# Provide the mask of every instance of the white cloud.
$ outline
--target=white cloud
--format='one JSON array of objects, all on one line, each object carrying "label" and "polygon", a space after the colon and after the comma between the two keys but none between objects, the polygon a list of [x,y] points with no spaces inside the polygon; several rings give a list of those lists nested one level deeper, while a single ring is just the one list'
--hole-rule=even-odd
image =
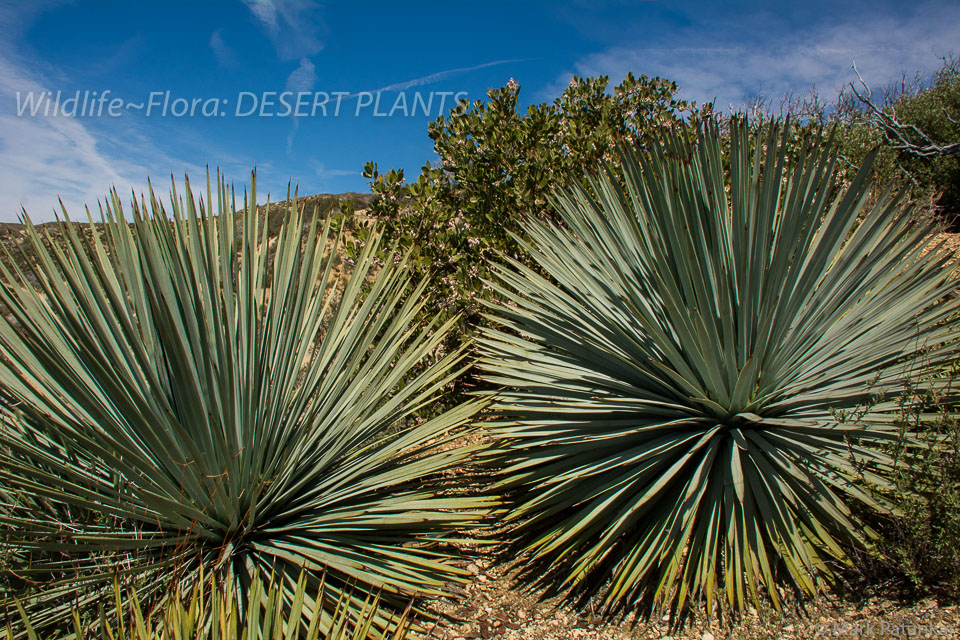
[{"label": "white cloud", "polygon": [[[286,83],[286,90],[294,92],[308,92],[312,90],[316,83],[317,78],[316,73],[315,66],[308,58],[304,57],[300,61],[299,65],[288,77]],[[291,152],[294,139],[297,130],[299,126],[299,119],[296,115],[292,115],[293,124],[287,138],[287,153]]]},{"label": "white cloud", "polygon": [[286,82],[286,90],[296,92],[308,92],[312,90],[316,82],[317,78],[315,66],[308,58],[304,57],[300,59],[299,66],[293,71],[289,75]]},{"label": "white cloud", "polygon": [[49,221],[60,212],[60,200],[72,219],[85,220],[85,206],[89,206],[94,216],[99,217],[98,201],[102,202],[112,187],[116,187],[125,207],[129,202],[132,189],[136,194],[147,193],[147,177],[152,174],[158,197],[165,199],[168,191],[170,170],[186,171],[195,176],[204,176],[204,167],[183,162],[159,149],[142,126],[126,118],[109,118],[109,122],[100,122],[95,118],[57,114],[30,116],[26,110],[18,116],[17,93],[23,99],[30,93],[55,92],[55,86],[36,71],[32,63],[5,50],[0,53],[0,195],[0,222],[16,222],[23,206],[34,221]]},{"label": "white cloud", "polygon": [[[357,92],[343,96],[344,99],[353,99],[362,94],[369,94],[385,92],[398,92],[414,87],[423,86],[439,82],[455,76],[490,67],[511,63],[524,61],[521,59],[503,59],[479,64],[468,67],[454,68],[399,82],[393,83],[373,90]],[[310,92],[315,85],[317,79],[315,67],[308,58],[301,58],[299,67],[287,77],[286,90]],[[287,139],[287,152],[290,153],[296,132],[299,126],[298,117],[292,116],[293,124]],[[358,172],[335,172],[325,171],[321,168],[317,174],[326,176],[355,175]]]},{"label": "white cloud", "polygon": [[[607,75],[617,84],[629,71],[664,77],[678,82],[682,96],[700,101],[716,99],[718,107],[739,107],[759,94],[776,101],[788,92],[802,92],[816,85],[823,97],[832,98],[837,90],[857,78],[851,68],[854,60],[867,82],[881,86],[906,74],[909,78],[918,71],[928,72],[940,66],[939,56],[955,53],[960,41],[960,5],[941,5],[931,8],[926,5],[915,5],[915,10],[904,15],[853,15],[844,21],[839,15],[830,17],[841,22],[829,22],[785,33],[782,28],[765,30],[754,23],[701,26],[693,33],[684,33],[682,41],[698,41],[696,46],[677,46],[669,41],[647,42],[640,46],[617,46],[585,57],[575,63],[573,72],[583,76]],[[565,87],[572,73],[566,73],[548,90],[554,97]]]},{"label": "white cloud", "polygon": [[322,192],[335,192],[342,191],[341,182],[337,178],[361,176],[361,172],[357,170],[334,169],[328,168],[322,163],[314,163],[315,175],[317,179],[313,185],[314,191],[318,190]]},{"label": "white cloud", "polygon": [[356,170],[328,169],[321,162],[316,169],[316,175],[320,177],[331,177],[354,176],[361,175],[361,172]]},{"label": "white cloud", "polygon": [[255,17],[260,20],[270,33],[275,34],[279,29],[277,18],[277,7],[274,0],[243,0]]},{"label": "white cloud", "polygon": [[324,48],[319,35],[324,26],[319,14],[323,7],[305,0],[242,0],[264,29],[276,48],[279,57],[283,59],[295,59],[314,55]]},{"label": "white cloud", "polygon": [[16,222],[23,206],[34,220],[51,220],[59,210],[58,195],[72,218],[83,219],[85,202],[97,214],[97,198],[102,199],[114,184],[126,195],[131,185],[143,189],[147,170],[133,162],[118,163],[105,154],[96,135],[80,119],[61,115],[37,116],[17,115],[17,93],[24,97],[30,92],[37,94],[51,89],[37,70],[38,65],[25,58],[24,48],[18,45],[32,20],[41,13],[60,3],[48,1],[15,8],[11,6],[0,7],[0,105],[0,184],[0,222]]},{"label": "white cloud", "polygon": [[[185,172],[194,178],[194,185],[201,183],[206,169],[202,164],[190,163],[163,150],[155,141],[169,138],[169,131],[161,119],[150,121],[124,116],[119,118],[57,115],[17,115],[17,94],[56,92],[63,79],[63,72],[32,56],[24,38],[31,22],[39,12],[40,3],[17,11],[0,3],[0,222],[16,222],[23,206],[34,221],[49,221],[60,211],[58,196],[72,219],[85,219],[84,206],[88,205],[95,217],[99,215],[98,204],[115,185],[126,209],[132,192],[147,193],[147,177],[152,176],[157,197],[167,201],[172,169],[182,195],[182,177]],[[213,162],[209,168],[215,175],[218,163],[242,193],[253,161],[228,143],[200,134],[179,144],[177,150],[201,160],[209,157]],[[266,162],[260,164],[261,186],[258,201],[267,198],[267,184],[286,184],[285,172]],[[42,7],[53,8],[58,2],[46,2]]]},{"label": "white cloud", "polygon": [[143,184],[147,171],[137,164],[124,164],[122,173],[115,168],[120,165],[104,155],[95,135],[76,118],[65,116],[17,116],[16,111],[16,94],[49,90],[15,64],[0,57],[0,100],[14,108],[0,112],[0,221],[15,221],[22,205],[34,219],[51,219],[60,195],[72,217],[83,218],[83,204],[87,203],[95,210],[97,199],[104,196],[113,184],[124,191],[131,185]]},{"label": "white cloud", "polygon": [[222,29],[217,29],[211,35],[209,42],[210,47],[220,65],[226,67],[235,67],[237,64],[237,59],[234,51],[224,40],[222,34]]}]

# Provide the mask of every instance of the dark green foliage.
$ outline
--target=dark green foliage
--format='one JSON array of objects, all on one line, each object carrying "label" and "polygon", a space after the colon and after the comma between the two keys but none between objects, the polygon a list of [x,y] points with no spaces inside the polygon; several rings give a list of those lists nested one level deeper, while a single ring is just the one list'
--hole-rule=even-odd
[{"label": "dark green foliage", "polygon": [[768,100],[761,98],[750,109],[755,126],[776,119],[791,118],[795,132],[795,140],[816,129],[835,129],[838,148],[838,180],[845,183],[853,178],[868,156],[873,157],[874,200],[889,187],[907,189],[909,197],[928,215],[935,212],[943,222],[955,225],[960,214],[960,154],[919,156],[917,150],[930,145],[960,145],[960,60],[948,58],[932,76],[920,73],[872,90],[862,83],[854,83],[841,90],[829,104],[814,88],[797,95],[785,95],[778,109],[772,108]]},{"label": "dark green foliage", "polygon": [[[876,526],[881,536],[871,554],[861,557],[857,569],[866,585],[895,582],[913,594],[921,596],[932,594],[948,599],[960,598],[960,424],[956,404],[956,389],[949,388],[938,391],[927,389],[908,389],[902,401],[901,416],[901,436],[892,448],[893,455],[900,463],[895,473],[892,500],[897,510],[895,514],[878,522]],[[954,384],[960,379],[955,363],[951,377]]]},{"label": "dark green foliage", "polygon": [[[932,85],[913,94],[900,96],[892,106],[892,110],[900,121],[909,126],[914,126],[938,144],[960,143],[960,64],[955,62],[946,64],[935,76]],[[928,158],[915,157],[908,151],[899,151],[899,160],[902,167],[922,189],[928,189],[938,196],[937,205],[948,220],[955,223],[960,219],[960,154]],[[910,141],[916,144],[923,144],[919,136],[908,134]]]},{"label": "dark green foliage", "polygon": [[519,85],[513,81],[503,88],[489,90],[487,102],[464,103],[430,125],[429,133],[440,161],[437,166],[424,166],[416,180],[405,185],[402,170],[381,174],[374,162],[364,168],[373,190],[380,198],[372,210],[385,224],[386,235],[415,250],[412,260],[417,270],[431,275],[441,309],[477,313],[480,299],[489,299],[491,292],[480,281],[488,275],[486,263],[502,252],[517,258],[521,250],[510,234],[523,232],[519,222],[523,214],[552,217],[546,201],[551,189],[582,177],[601,163],[618,164],[617,145],[642,144],[659,128],[684,126],[684,118],[701,112],[695,105],[676,97],[677,85],[661,78],[635,77],[631,74],[611,91],[607,91],[608,78],[574,78],[562,95],[552,103],[532,105],[524,112],[519,109]]}]

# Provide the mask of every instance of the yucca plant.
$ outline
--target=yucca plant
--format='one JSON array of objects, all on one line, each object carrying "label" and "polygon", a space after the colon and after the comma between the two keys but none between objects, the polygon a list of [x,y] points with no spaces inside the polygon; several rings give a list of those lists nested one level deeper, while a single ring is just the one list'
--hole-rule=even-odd
[{"label": "yucca plant", "polygon": [[[71,607],[101,601],[115,579],[134,586],[146,604],[194,584],[203,570],[245,595],[258,576],[275,575],[285,606],[293,601],[299,573],[306,571],[306,594],[322,593],[324,603],[346,602],[359,609],[371,593],[382,593],[383,603],[404,606],[412,594],[439,593],[444,583],[464,576],[435,545],[453,531],[470,529],[487,510],[489,499],[447,493],[442,472],[466,463],[477,446],[444,446],[478,409],[477,402],[464,404],[424,421],[417,417],[458,376],[465,352],[433,357],[451,324],[418,327],[417,320],[426,299],[424,285],[411,286],[406,262],[376,266],[377,234],[368,241],[347,283],[333,278],[338,243],[328,238],[329,225],[295,204],[258,213],[255,178],[238,214],[235,195],[222,179],[196,203],[188,181],[184,199],[172,187],[169,211],[150,193],[149,203],[133,200],[132,219],[127,221],[114,191],[96,223],[83,228],[63,216],[57,239],[25,220],[26,269],[10,258],[0,263],[0,299],[9,311],[0,321],[0,385],[7,396],[0,428],[0,540],[6,559],[7,604],[16,595],[38,629],[67,620]],[[316,607],[308,594],[305,607],[319,612],[318,628],[325,633],[331,626],[330,610]],[[278,235],[269,238],[270,219],[284,217]]]},{"label": "yucca plant", "polygon": [[610,610],[643,603],[679,612],[696,600],[712,611],[721,593],[736,610],[759,599],[764,590],[775,603],[781,602],[781,584],[812,595],[846,558],[844,544],[869,544],[871,535],[852,507],[886,510],[882,496],[892,461],[875,446],[896,437],[894,400],[907,376],[919,377],[958,357],[952,294],[957,285],[927,223],[918,222],[889,193],[869,208],[870,172],[866,166],[843,190],[835,181],[836,153],[830,140],[810,135],[799,145],[789,143],[788,127],[773,126],[753,136],[746,121],[732,120],[726,143],[716,122],[706,122],[689,139],[670,132],[644,149],[623,151],[623,177],[606,174],[555,194],[562,225],[529,220],[530,251],[542,272],[508,259],[493,283],[505,301],[492,314],[501,326],[485,332],[481,346],[486,380],[505,387],[496,405],[503,444],[503,484],[518,502],[508,517],[531,563],[542,581],[577,597],[599,595]]},{"label": "yucca plant", "polygon": [[[38,633],[25,610],[18,604],[16,613],[29,640],[56,638],[75,640],[98,638],[140,640],[337,640],[404,640],[411,629],[410,610],[402,612],[384,633],[378,632],[375,622],[381,616],[379,595],[368,595],[359,609],[350,603],[346,593],[341,600],[332,604],[330,622],[326,631],[321,631],[319,611],[326,606],[322,599],[323,583],[309,607],[306,581],[302,574],[292,593],[292,602],[285,604],[289,589],[287,585],[272,583],[265,584],[258,573],[252,580],[245,598],[239,596],[234,583],[200,579],[186,592],[177,592],[161,606],[151,609],[143,606],[135,590],[124,591],[116,581],[107,602],[101,602],[96,614],[75,608],[71,612],[72,626],[62,633]],[[15,636],[8,612],[4,638],[11,639]],[[305,627],[301,622],[306,616],[312,621]],[[108,616],[107,605],[112,609]]]}]

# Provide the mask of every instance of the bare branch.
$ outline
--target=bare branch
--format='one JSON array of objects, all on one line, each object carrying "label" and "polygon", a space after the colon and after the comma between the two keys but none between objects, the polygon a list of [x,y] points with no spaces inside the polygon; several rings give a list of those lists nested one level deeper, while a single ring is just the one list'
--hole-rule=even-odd
[{"label": "bare branch", "polygon": [[897,167],[901,172],[902,174],[908,177],[913,187],[919,191],[923,190],[920,184],[916,179],[913,174],[909,172],[904,168],[899,160],[895,162]]},{"label": "bare branch", "polygon": [[[854,94],[868,109],[875,117],[878,123],[893,143],[893,149],[916,157],[929,158],[960,154],[960,142],[945,144],[937,143],[915,125],[903,123],[897,116],[895,108],[891,105],[889,113],[878,107],[872,100],[872,91],[865,81],[854,63],[853,67],[865,94],[861,94],[853,83],[849,85]],[[944,109],[945,116],[952,122],[957,122],[947,114]],[[919,138],[919,143],[913,142]]]},{"label": "bare branch", "polygon": [[950,122],[954,124],[960,125],[960,121],[957,120],[950,116],[946,109],[947,108],[942,108],[942,112],[943,112],[945,118]]}]

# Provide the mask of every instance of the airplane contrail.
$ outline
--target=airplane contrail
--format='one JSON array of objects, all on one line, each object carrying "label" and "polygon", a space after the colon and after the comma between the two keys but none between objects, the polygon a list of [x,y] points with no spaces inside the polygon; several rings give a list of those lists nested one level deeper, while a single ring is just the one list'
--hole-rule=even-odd
[{"label": "airplane contrail", "polygon": [[504,59],[480,64],[468,67],[458,68],[446,70],[398,83],[394,83],[371,91],[363,91],[350,94],[345,97],[349,98],[356,97],[362,93],[375,93],[389,91],[399,91],[416,86],[421,86],[438,82],[450,77],[464,73],[470,72],[485,68],[509,63],[526,61],[523,59]]}]

